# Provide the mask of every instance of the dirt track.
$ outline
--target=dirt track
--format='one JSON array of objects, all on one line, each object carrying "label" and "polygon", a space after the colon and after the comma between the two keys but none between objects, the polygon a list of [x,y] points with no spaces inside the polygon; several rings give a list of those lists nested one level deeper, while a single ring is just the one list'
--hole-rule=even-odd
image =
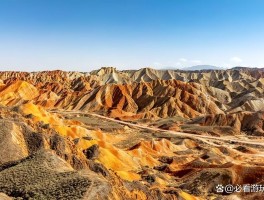
[{"label": "dirt track", "polygon": [[96,114],[92,113],[94,114],[87,113],[87,114],[100,118],[108,120],[117,122],[118,123],[134,127],[150,130],[155,131],[165,132],[167,133],[176,134],[176,135],[190,138],[202,140],[206,139],[207,140],[222,141],[230,143],[238,143],[247,144],[264,146],[264,142],[262,142],[248,141],[234,138],[230,138],[230,136],[228,136],[228,138],[223,137],[219,137],[202,135],[196,135],[188,133],[173,131],[164,130],[159,128],[154,127],[150,127],[139,124],[135,124],[118,120],[104,116]]},{"label": "dirt track", "polygon": [[194,139],[202,140],[203,142],[210,143],[210,145],[219,146],[215,143],[211,143],[210,141],[214,141],[215,142],[219,141],[231,144],[233,143],[240,144],[254,145],[263,146],[264,148],[264,142],[250,141],[239,139],[234,136],[227,136],[219,137],[203,135],[193,135],[195,134],[181,132],[173,131],[166,130],[154,127],[151,127],[140,124],[135,124],[115,119],[97,114],[77,111],[50,111],[57,113],[57,112],[62,113],[81,114],[89,115],[92,116],[111,121],[121,124],[129,126],[153,131],[163,132],[176,135],[182,137],[184,137]]}]

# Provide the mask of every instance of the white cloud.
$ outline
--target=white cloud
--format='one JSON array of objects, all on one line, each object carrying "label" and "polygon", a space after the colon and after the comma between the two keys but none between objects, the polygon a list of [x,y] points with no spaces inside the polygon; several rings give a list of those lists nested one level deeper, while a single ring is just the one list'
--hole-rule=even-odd
[{"label": "white cloud", "polygon": [[241,63],[243,60],[241,58],[237,57],[233,57],[229,59],[231,60],[230,61],[234,62],[235,63]]},{"label": "white cloud", "polygon": [[177,62],[176,61],[175,66],[181,66],[182,65],[181,62]]},{"label": "white cloud", "polygon": [[173,61],[162,62],[156,61],[152,63],[152,66],[155,68],[161,69],[174,68],[178,68],[191,67],[195,65],[199,65],[203,62],[200,60],[189,60],[185,58],[179,58],[178,61],[172,62]]},{"label": "white cloud", "polygon": [[187,62],[188,60],[184,58],[180,58],[179,61],[182,62]]},{"label": "white cloud", "polygon": [[201,64],[201,61],[199,60],[192,60],[189,62],[196,64]]}]

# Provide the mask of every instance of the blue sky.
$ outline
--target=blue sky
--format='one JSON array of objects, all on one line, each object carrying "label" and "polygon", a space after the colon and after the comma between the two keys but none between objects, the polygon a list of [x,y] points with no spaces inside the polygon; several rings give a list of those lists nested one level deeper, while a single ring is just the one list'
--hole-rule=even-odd
[{"label": "blue sky", "polygon": [[258,0],[0,0],[0,70],[19,70],[30,71],[59,69],[68,70],[87,71],[104,66],[114,66],[120,69],[137,69],[143,67],[166,68],[166,67],[175,68],[204,64],[228,67],[235,66],[241,66],[264,67],[264,0]]}]

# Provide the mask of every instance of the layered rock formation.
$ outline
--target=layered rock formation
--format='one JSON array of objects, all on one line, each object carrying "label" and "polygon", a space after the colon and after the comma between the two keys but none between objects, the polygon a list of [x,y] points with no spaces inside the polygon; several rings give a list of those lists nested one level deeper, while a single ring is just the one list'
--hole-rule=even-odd
[{"label": "layered rock formation", "polygon": [[263,69],[238,68],[227,70],[184,71],[174,70],[154,70],[149,68],[133,71],[119,71],[114,68],[103,68],[89,73],[56,71],[32,72],[0,72],[0,198],[7,199],[13,198],[22,199],[211,199],[215,198],[223,199],[227,197],[241,199],[252,199],[261,198],[261,194],[236,193],[232,195],[216,192],[215,188],[216,184],[264,184],[263,136],[264,132],[263,86],[264,74]]},{"label": "layered rock formation", "polygon": [[[0,77],[2,84],[1,100],[3,105],[19,103],[15,96],[23,95],[23,87],[28,89],[27,93],[28,97],[24,95],[23,100],[30,100],[34,99],[34,103],[47,107],[53,107],[67,109],[91,108],[96,111],[115,109],[117,105],[122,110],[132,112],[134,115],[139,114],[144,117],[155,115],[159,117],[164,117],[178,114],[187,117],[193,117],[201,114],[212,113],[220,113],[220,110],[229,112],[246,111],[256,111],[263,110],[263,88],[264,80],[263,69],[239,68],[228,70],[182,71],[164,70],[155,70],[147,68],[136,71],[119,71],[114,68],[103,68],[89,73],[54,71],[35,72],[33,73],[17,72],[1,72]],[[168,113],[162,109],[167,109],[169,103],[179,107],[174,111]],[[198,95],[203,101],[211,105],[202,105],[197,99]],[[114,92],[118,100],[113,101],[109,95]],[[140,99],[149,98],[139,107]],[[187,112],[182,111],[184,106]],[[124,104],[124,108],[119,106]],[[190,105],[192,103],[198,106]],[[159,105],[161,102],[164,106]],[[4,93],[8,93],[9,97]]]}]

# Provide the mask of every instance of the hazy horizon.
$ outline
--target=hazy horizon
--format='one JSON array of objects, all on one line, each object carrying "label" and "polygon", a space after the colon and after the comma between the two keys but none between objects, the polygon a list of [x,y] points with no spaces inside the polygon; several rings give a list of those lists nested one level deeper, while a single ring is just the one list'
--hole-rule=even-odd
[{"label": "hazy horizon", "polygon": [[[111,66],[102,66],[97,68],[93,67],[83,68],[81,68],[85,70],[78,70],[78,68],[77,67],[75,71],[73,67],[72,70],[70,70],[57,68],[51,69],[41,69],[43,70],[37,69],[33,70],[23,69],[18,70],[10,69],[4,70],[0,69],[0,72],[8,71],[27,72],[33,72],[52,71],[57,71],[76,72],[84,72],[84,73],[88,72],[88,73],[94,70],[99,70],[103,68],[115,68],[119,71],[132,70],[138,70],[142,69],[147,68],[158,70],[180,70],[185,71],[206,70],[229,70],[237,67],[246,68],[252,68],[264,69],[263,67],[251,67],[237,66],[225,68],[224,67],[220,67],[209,65],[196,65],[198,66],[185,67],[173,68],[175,67],[159,67],[161,68],[148,66],[138,67],[126,68]],[[199,67],[204,67],[202,66],[210,66],[213,68],[201,68]]]},{"label": "hazy horizon", "polygon": [[0,5],[0,70],[31,71],[53,70],[80,71],[90,71],[105,66],[113,66],[119,69],[137,69],[149,66],[156,69],[190,67],[196,65],[212,65],[227,68],[238,66],[253,67],[263,67],[264,59],[263,55],[264,49],[264,29],[263,25],[264,15],[264,1],[256,0],[232,0],[218,0],[214,1],[206,0],[197,1],[191,0],[164,1],[158,0],[100,0],[96,1],[50,0],[43,1],[25,0],[2,0]]}]

